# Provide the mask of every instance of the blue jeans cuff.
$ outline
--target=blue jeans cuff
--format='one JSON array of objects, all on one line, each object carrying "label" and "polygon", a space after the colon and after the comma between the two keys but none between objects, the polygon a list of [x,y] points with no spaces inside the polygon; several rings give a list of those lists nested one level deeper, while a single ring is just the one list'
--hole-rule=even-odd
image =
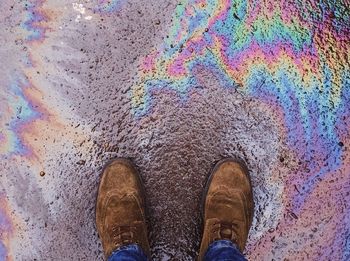
[{"label": "blue jeans cuff", "polygon": [[147,257],[140,246],[136,244],[130,244],[128,245],[122,246],[112,252],[111,256],[108,259],[108,261],[148,261]]},{"label": "blue jeans cuff", "polygon": [[237,245],[228,240],[217,240],[210,244],[206,253],[204,257],[204,261],[246,261],[245,257],[243,255],[240,251]]}]

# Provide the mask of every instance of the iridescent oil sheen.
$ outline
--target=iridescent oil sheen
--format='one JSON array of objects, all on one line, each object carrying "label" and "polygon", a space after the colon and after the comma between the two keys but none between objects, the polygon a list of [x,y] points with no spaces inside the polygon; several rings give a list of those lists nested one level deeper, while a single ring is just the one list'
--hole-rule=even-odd
[{"label": "iridescent oil sheen", "polygon": [[[289,183],[298,184],[298,192],[286,189],[289,198],[290,210],[297,215],[306,215],[302,213],[307,207],[306,202],[321,180],[342,175],[348,180],[350,171],[347,153],[343,146],[349,142],[348,134],[350,110],[349,105],[350,83],[349,56],[350,52],[349,13],[343,5],[317,3],[311,0],[306,3],[300,2],[274,1],[194,0],[181,2],[177,7],[173,18],[173,22],[163,44],[156,49],[141,61],[141,70],[139,74],[139,82],[133,87],[132,96],[135,117],[141,117],[151,111],[153,106],[152,89],[173,89],[184,99],[191,88],[199,85],[193,68],[200,65],[220,76],[222,86],[226,88],[235,88],[246,95],[259,100],[278,109],[275,115],[283,115],[283,123],[286,140],[290,148],[302,162],[307,162],[307,171],[290,172]],[[339,219],[349,230],[349,215],[339,214]],[[344,253],[349,253],[349,243],[342,245]]]},{"label": "iridescent oil sheen", "polygon": [[[136,80],[130,91],[133,117],[137,120],[147,116],[151,112],[156,102],[152,94],[153,90],[173,90],[185,101],[191,89],[200,85],[194,69],[201,66],[217,75],[223,88],[234,89],[275,109],[275,118],[281,121],[280,137],[286,142],[289,149],[300,161],[300,168],[291,170],[285,180],[283,195],[284,208],[280,215],[296,217],[294,222],[281,219],[278,225],[288,242],[309,230],[307,222],[318,214],[331,213],[335,218],[331,226],[323,226],[322,222],[317,229],[318,247],[307,246],[311,253],[322,250],[325,256],[329,256],[330,246],[343,253],[343,260],[350,258],[350,206],[343,209],[321,205],[322,191],[330,191],[331,199],[335,206],[340,202],[349,202],[350,158],[349,152],[350,140],[350,70],[349,66],[350,48],[350,8],[348,2],[336,3],[312,0],[307,1],[203,0],[184,0],[177,4],[164,41],[139,61],[140,65]],[[59,117],[48,109],[51,105],[39,100],[40,93],[31,75],[40,69],[34,58],[39,46],[43,44],[49,33],[55,33],[51,16],[59,18],[48,11],[48,1],[41,0],[21,1],[24,14],[18,26],[27,49],[23,53],[23,64],[11,72],[1,89],[0,120],[0,159],[20,158],[33,164],[40,162],[40,155],[35,155],[35,149],[24,136],[36,130],[38,121],[48,122]],[[4,260],[10,253],[11,236],[17,232],[11,221],[10,205],[4,194],[0,194],[0,259]],[[127,0],[95,0],[88,10],[89,14],[111,15],[122,10]],[[275,235],[273,230],[250,243],[248,251],[254,260],[273,249],[272,244]],[[336,236],[336,230],[346,230],[346,238]],[[327,239],[322,240],[324,235],[330,235]],[[57,131],[62,131],[64,123]]]},{"label": "iridescent oil sheen", "polygon": [[[180,96],[185,96],[189,89],[198,85],[192,69],[199,64],[207,67],[220,75],[225,87],[238,89],[250,96],[278,106],[282,111],[289,144],[302,158],[311,159],[315,154],[327,157],[328,167],[320,170],[314,171],[305,179],[305,192],[309,191],[317,178],[321,178],[325,173],[339,168],[341,164],[340,157],[343,152],[339,144],[342,139],[335,130],[346,128],[346,123],[338,120],[349,111],[346,97],[348,97],[350,72],[346,60],[349,53],[349,36],[344,25],[331,25],[337,10],[325,10],[322,17],[306,20],[302,16],[312,11],[307,9],[300,16],[296,16],[295,7],[275,2],[266,4],[260,2],[234,1],[189,1],[178,5],[174,18],[174,22],[163,45],[146,57],[142,63],[143,69],[139,76],[141,82],[133,88],[133,100],[135,115],[142,116],[152,109],[152,98],[150,93],[152,88],[169,88],[178,91]],[[329,39],[334,51],[331,55],[324,51],[323,40],[324,36]],[[301,199],[296,199],[295,203],[299,205]],[[300,147],[302,143],[308,145]],[[317,143],[311,142],[317,139]]]}]

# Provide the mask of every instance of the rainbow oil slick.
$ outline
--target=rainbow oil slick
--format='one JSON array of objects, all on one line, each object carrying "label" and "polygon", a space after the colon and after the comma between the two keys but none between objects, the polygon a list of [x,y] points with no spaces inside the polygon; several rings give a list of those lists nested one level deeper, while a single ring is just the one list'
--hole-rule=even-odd
[{"label": "rainbow oil slick", "polygon": [[[175,90],[183,100],[191,89],[200,85],[194,73],[196,67],[202,66],[218,75],[224,88],[233,88],[247,95],[277,108],[279,115],[283,115],[283,124],[289,149],[295,153],[300,160],[307,163],[306,171],[301,168],[296,173],[290,172],[290,183],[300,188],[296,191],[290,192],[290,209],[295,215],[299,214],[303,215],[303,209],[307,208],[305,204],[321,180],[342,176],[349,181],[350,172],[347,152],[344,148],[344,144],[349,142],[348,134],[350,110],[349,101],[350,79],[349,61],[350,45],[349,11],[345,11],[344,6],[333,4],[324,4],[313,1],[304,4],[285,2],[238,1],[224,0],[222,1],[183,1],[177,5],[171,26],[163,44],[147,56],[141,63],[142,70],[139,74],[139,83],[133,87],[132,94],[134,114],[137,118],[151,113],[153,105],[152,90]],[[349,207],[339,218],[344,225],[349,230]],[[348,257],[349,243],[342,245],[342,250]],[[314,10],[315,5],[323,10],[319,13]]]},{"label": "rainbow oil slick", "polygon": [[99,13],[106,14],[111,13],[117,11],[119,11],[124,4],[126,3],[126,0],[97,0],[97,6],[96,4],[95,10]]},{"label": "rainbow oil slick", "polygon": [[[158,50],[146,57],[142,63],[143,70],[140,74],[140,84],[133,88],[134,111],[136,116],[145,115],[152,107],[151,89],[156,88],[172,89],[178,92],[180,96],[186,96],[187,91],[199,84],[192,72],[194,67],[202,65],[220,75],[224,85],[228,88],[234,88],[252,97],[278,106],[285,116],[284,121],[290,147],[297,152],[299,157],[311,161],[314,157],[325,158],[325,163],[328,167],[318,170],[311,170],[303,185],[305,194],[312,189],[317,178],[321,178],[328,172],[337,170],[341,165],[342,147],[338,145],[342,140],[335,130],[345,130],[347,124],[338,119],[348,117],[349,109],[347,101],[349,90],[350,73],[346,60],[350,51],[348,29],[344,24],[331,24],[340,10],[330,7],[325,9],[323,16],[306,21],[302,16],[312,11],[306,6],[303,14],[297,17],[293,6],[275,3],[266,5],[253,1],[188,1],[178,5],[172,26],[164,43]],[[326,35],[330,40],[335,53],[331,56],[321,50],[322,38]],[[295,208],[299,208],[303,200],[303,196],[294,199]],[[301,142],[308,145],[302,147]],[[296,108],[291,112],[290,107]]]},{"label": "rainbow oil slick", "polygon": [[25,79],[21,77],[13,80],[13,81],[8,88],[7,92],[8,94],[7,98],[11,107],[7,107],[7,112],[11,117],[8,123],[4,123],[2,130],[2,146],[2,152],[9,155],[13,154],[24,155],[30,155],[30,150],[25,145],[21,136],[21,134],[26,126],[36,119],[40,118],[41,113],[36,109],[32,102],[25,94],[26,90],[31,87],[29,82]]},{"label": "rainbow oil slick", "polygon": [[26,41],[31,42],[41,41],[44,39],[47,28],[41,24],[47,20],[47,19],[46,15],[42,12],[41,8],[45,1],[43,0],[28,0],[23,2],[23,7],[25,10],[25,18],[21,26],[26,32]]},{"label": "rainbow oil slick", "polygon": [[95,224],[95,203],[98,184],[104,164],[115,157],[129,157],[135,163],[145,183],[149,213],[152,256],[155,260],[193,260],[197,255],[201,233],[201,217],[198,208],[206,179],[214,163],[224,157],[240,156],[247,164],[254,189],[255,215],[245,251],[248,260],[334,260],[345,261],[350,259],[350,7],[349,1],[315,0],[306,1],[206,0],[162,1],[156,0],[88,0],[84,1],[30,0],[16,2],[3,0],[1,4],[0,33],[0,183],[0,260],[102,260],[103,253]]}]

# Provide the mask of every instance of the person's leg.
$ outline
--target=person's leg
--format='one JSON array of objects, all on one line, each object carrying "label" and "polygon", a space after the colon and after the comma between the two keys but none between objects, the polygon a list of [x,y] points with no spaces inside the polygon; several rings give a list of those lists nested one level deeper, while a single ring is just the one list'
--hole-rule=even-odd
[{"label": "person's leg", "polygon": [[203,199],[203,221],[204,225],[203,234],[199,255],[199,261],[224,260],[245,260],[242,253],[246,243],[253,216],[254,206],[252,190],[246,166],[242,163],[233,159],[226,159],[217,163],[207,183]]},{"label": "person's leg", "polygon": [[117,159],[106,165],[104,169],[101,179],[98,192],[96,208],[96,222],[97,228],[102,244],[105,256],[110,260],[114,261],[129,260],[147,260],[150,252],[147,236],[147,231],[145,219],[144,200],[142,193],[142,187],[141,180],[136,170],[130,161],[126,159]]},{"label": "person's leg", "polygon": [[114,251],[108,259],[108,261],[147,261],[147,257],[140,246],[136,244],[133,244],[129,245],[123,246]]},{"label": "person's leg", "polygon": [[228,240],[217,240],[210,244],[204,256],[204,261],[218,261],[229,260],[242,261],[246,261],[245,257],[243,255],[239,250],[237,245]]}]

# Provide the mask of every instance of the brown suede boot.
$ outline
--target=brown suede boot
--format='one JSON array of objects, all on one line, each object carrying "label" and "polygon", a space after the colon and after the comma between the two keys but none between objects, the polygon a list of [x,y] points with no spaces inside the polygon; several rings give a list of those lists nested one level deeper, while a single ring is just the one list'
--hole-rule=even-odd
[{"label": "brown suede boot", "polygon": [[130,161],[126,159],[117,159],[106,165],[100,182],[96,207],[96,224],[106,257],[109,257],[114,250],[124,245],[135,243],[141,247],[147,256],[149,256],[149,245],[147,237],[147,231],[145,219],[144,202],[141,180],[137,172]]},{"label": "brown suede boot", "polygon": [[204,227],[202,240],[198,260],[203,260],[205,254],[210,244],[215,241],[224,239],[229,240],[236,244],[243,253],[249,230],[252,222],[254,207],[252,192],[248,171],[245,165],[233,159],[225,159],[217,163],[211,174],[206,186],[205,194],[203,198],[203,219]]}]

